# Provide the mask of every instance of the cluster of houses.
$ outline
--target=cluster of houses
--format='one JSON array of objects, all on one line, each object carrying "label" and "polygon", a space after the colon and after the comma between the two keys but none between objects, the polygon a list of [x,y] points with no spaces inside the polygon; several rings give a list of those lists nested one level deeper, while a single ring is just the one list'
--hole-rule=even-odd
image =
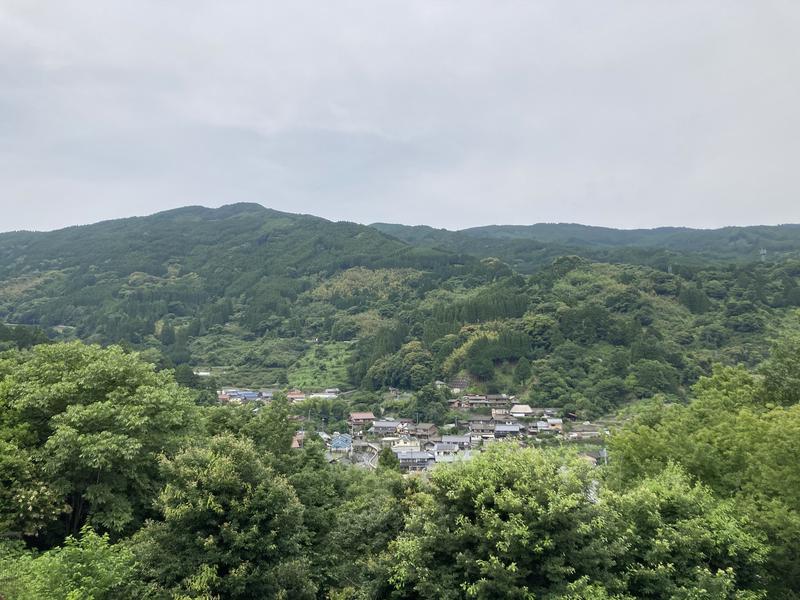
[{"label": "cluster of houses", "polygon": [[507,439],[531,440],[558,437],[570,441],[598,438],[605,432],[598,424],[570,422],[565,431],[564,421],[559,415],[563,409],[531,407],[527,404],[516,403],[514,396],[500,395],[477,395],[463,396],[450,402],[452,408],[464,412],[464,418],[449,426],[444,434],[434,423],[417,423],[410,419],[378,418],[371,412],[350,412],[349,422],[351,429],[349,436],[350,444],[348,451],[355,451],[358,446],[371,445],[376,452],[385,447],[391,448],[399,460],[401,469],[405,471],[416,471],[426,469],[437,463],[468,459],[473,451],[491,442]]},{"label": "cluster of houses", "polygon": [[[217,392],[217,396],[220,403],[229,404],[242,404],[253,401],[260,400],[270,401],[280,390],[271,388],[255,390],[250,389],[228,388],[223,388]],[[341,392],[339,388],[327,388],[322,391],[315,392],[307,394],[301,390],[295,388],[286,392],[287,399],[292,403],[301,402],[307,399],[333,399],[338,397]]]},{"label": "cluster of houses", "polygon": [[[346,461],[352,464],[373,468],[377,467],[378,456],[383,448],[390,448],[398,458],[402,471],[418,471],[427,469],[438,463],[469,459],[473,450],[469,435],[438,435],[436,425],[421,423],[409,428],[402,435],[388,436],[365,436],[362,431],[354,434],[336,432],[331,435],[321,431],[315,433],[325,442],[327,449],[327,458],[331,461]],[[303,445],[306,433],[298,432],[293,441],[293,447],[297,448]]]},{"label": "cluster of houses", "polygon": [[[602,426],[588,422],[580,423],[569,414],[566,428],[561,408],[540,408],[517,402],[515,397],[504,394],[464,395],[450,401],[450,408],[461,415],[454,423],[441,429],[432,423],[416,422],[412,419],[384,417],[378,419],[371,411],[351,412],[348,421],[350,432],[315,432],[325,442],[329,460],[346,462],[370,468],[376,468],[379,454],[383,448],[390,448],[398,458],[402,470],[407,472],[426,470],[438,463],[465,460],[485,445],[500,440],[515,439],[528,442],[556,438],[568,441],[592,440],[607,433]],[[217,393],[221,403],[242,404],[258,400],[269,401],[278,393],[278,389],[250,389],[224,388]],[[292,403],[311,398],[337,398],[341,392],[335,387],[308,394],[294,388],[285,394]],[[294,436],[293,447],[301,448],[308,432],[300,431]]]}]

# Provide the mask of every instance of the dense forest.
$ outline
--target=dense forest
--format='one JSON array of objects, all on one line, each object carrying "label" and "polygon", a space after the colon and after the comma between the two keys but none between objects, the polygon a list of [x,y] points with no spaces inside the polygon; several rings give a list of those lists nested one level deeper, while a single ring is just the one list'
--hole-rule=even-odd
[{"label": "dense forest", "polygon": [[170,370],[159,370],[136,353],[73,342],[7,350],[0,360],[0,593],[9,600],[164,598],[503,599],[601,600],[658,599],[793,599],[800,587],[800,502],[797,459],[800,454],[800,337],[785,336],[758,369],[719,366],[692,386],[686,402],[675,403],[662,396],[644,402],[609,440],[609,465],[592,466],[567,447],[522,448],[516,443],[495,443],[469,461],[438,466],[427,476],[402,476],[391,461],[382,461],[374,471],[327,463],[321,441],[310,438],[301,449],[292,449],[293,424],[285,397],[261,406],[197,406],[190,391],[177,385]]},{"label": "dense forest", "polygon": [[[0,479],[0,597],[6,600],[234,598],[624,600],[795,599],[800,588],[800,237],[795,226],[697,231],[676,229],[626,232],[569,225],[483,228],[461,232],[383,225],[368,227],[240,204],[214,209],[195,207],[46,233],[0,234]],[[469,392],[508,394],[578,420],[612,416],[611,430],[600,441],[608,461],[594,465],[570,443],[497,442],[480,447],[471,459],[437,466],[424,474],[403,475],[393,452],[382,453],[374,470],[332,462],[316,429],[345,431],[348,410],[368,410],[442,424],[456,420],[444,382],[457,382]],[[348,395],[291,404],[283,394],[239,406],[217,403],[216,388],[225,385],[348,389]],[[308,432],[299,448],[295,436],[302,427]]]},{"label": "dense forest", "polygon": [[800,249],[800,225],[729,227],[713,230],[701,230],[671,227],[636,230],[622,230],[573,224],[539,224],[527,226],[489,226],[453,231],[422,226],[409,226],[376,222],[372,227],[416,246],[435,247],[482,257],[499,257],[520,272],[528,273],[533,272],[557,256],[575,254],[598,261],[624,263],[633,263],[664,267],[674,261],[697,266],[729,262],[746,263],[757,260],[764,250],[766,255],[779,260],[797,256]]},{"label": "dense forest", "polygon": [[[399,226],[370,227],[272,211],[250,203],[214,209],[191,207],[153,215],[43,233],[18,232],[0,235],[0,318],[10,324],[38,328],[54,341],[80,340],[138,350],[162,368],[211,371],[215,385],[298,387],[309,390],[336,387],[375,391],[392,387],[416,391],[436,380],[466,380],[474,391],[513,393],[538,405],[556,406],[590,418],[635,400],[661,394],[682,401],[699,377],[710,374],[713,363],[754,366],[763,361],[775,333],[796,327],[800,295],[800,237],[795,226],[738,228],[709,231],[682,230],[620,231],[569,225],[482,228],[457,232],[411,228]],[[521,269],[513,256],[518,250],[528,257]],[[543,248],[541,255],[523,247],[531,242]]]}]

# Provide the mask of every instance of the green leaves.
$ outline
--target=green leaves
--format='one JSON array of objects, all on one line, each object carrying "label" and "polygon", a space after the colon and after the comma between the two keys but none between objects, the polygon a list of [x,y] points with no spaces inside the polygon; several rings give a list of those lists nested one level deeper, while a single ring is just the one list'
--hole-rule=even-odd
[{"label": "green leaves", "polygon": [[607,488],[581,460],[560,458],[556,453],[522,449],[498,444],[468,463],[435,470],[429,482],[413,499],[404,531],[390,546],[391,581],[403,597],[438,598],[647,598],[671,600],[715,582],[716,587],[706,588],[726,591],[716,598],[739,598],[739,591],[761,587],[766,548],[759,536],[750,532],[731,504],[718,502],[707,488],[693,485],[675,466],[620,493]]},{"label": "green leaves", "polygon": [[638,485],[621,493],[607,493],[602,497],[617,516],[622,536],[620,541],[628,550],[617,559],[625,589],[636,597],[672,598],[682,589],[702,589],[706,575],[723,576],[730,584],[731,590],[763,585],[763,565],[768,550],[760,536],[749,528],[749,524],[738,515],[732,503],[718,501],[707,487],[692,484],[682,470],[674,466],[670,466],[655,477],[644,480]]},{"label": "green leaves", "polygon": [[[177,386],[168,373],[156,373],[152,366],[117,348],[104,349],[73,343],[37,347],[12,364],[0,385],[0,440],[4,438],[29,456],[28,480],[41,480],[51,493],[57,493],[69,507],[66,533],[76,533],[87,519],[105,530],[117,533],[129,530],[149,513],[155,491],[159,485],[157,463],[159,455],[176,451],[191,430],[196,410],[187,392]],[[31,524],[23,519],[22,528],[30,531]],[[40,519],[37,530],[47,524]],[[24,488],[25,477],[17,481]],[[57,516],[51,511],[39,515]]]},{"label": "green leaves", "polygon": [[786,406],[800,403],[800,335],[794,334],[783,338],[773,346],[769,360],[761,366],[761,372],[764,376],[764,385],[765,399],[770,402]]},{"label": "green leaves", "polygon": [[781,406],[790,401],[795,358],[785,351],[795,343],[791,339],[777,347],[774,357],[763,370],[765,378],[755,377],[741,367],[716,369],[712,377],[701,379],[694,389],[697,396],[688,406],[657,406],[610,438],[610,476],[615,485],[623,487],[641,478],[656,475],[671,464],[678,465],[693,478],[704,483],[718,497],[730,500],[725,505],[727,511],[707,513],[681,545],[689,548],[705,539],[703,527],[727,535],[733,548],[732,534],[725,534],[729,522],[744,517],[750,531],[759,531],[769,544],[763,549],[738,552],[764,558],[766,577],[762,574],[761,584],[769,588],[770,597],[783,598],[800,584],[800,547],[797,542],[800,531],[800,471],[796,468],[800,454],[800,405]]},{"label": "green leaves", "polygon": [[[391,547],[393,579],[407,594],[415,593],[425,598],[446,597],[477,597],[481,598],[524,597],[561,584],[583,568],[582,557],[594,556],[588,563],[603,563],[607,552],[598,541],[593,524],[599,509],[589,500],[588,469],[576,461],[566,466],[554,455],[499,444],[466,464],[437,469],[431,476],[431,484],[415,497],[405,530]],[[567,548],[573,549],[568,558],[564,553]],[[588,565],[593,573],[597,567]]]},{"label": "green leaves", "polygon": [[100,536],[87,526],[81,530],[79,539],[69,536],[62,546],[37,555],[21,552],[4,552],[0,547],[0,589],[11,600],[121,600],[141,597],[134,580],[134,557],[130,550],[119,544],[111,544],[107,535]]},{"label": "green leaves", "polygon": [[12,443],[0,440],[0,531],[12,536],[32,536],[55,519],[68,508],[55,487],[43,478],[30,452]]},{"label": "green leaves", "polygon": [[207,444],[189,447],[171,460],[164,459],[162,467],[168,482],[159,497],[158,506],[164,521],[151,523],[135,536],[134,548],[141,563],[143,576],[176,593],[193,597],[216,596],[228,598],[276,597],[313,598],[315,587],[311,582],[302,550],[305,533],[303,522],[304,509],[288,481],[265,464],[252,442],[229,435],[213,437]]}]

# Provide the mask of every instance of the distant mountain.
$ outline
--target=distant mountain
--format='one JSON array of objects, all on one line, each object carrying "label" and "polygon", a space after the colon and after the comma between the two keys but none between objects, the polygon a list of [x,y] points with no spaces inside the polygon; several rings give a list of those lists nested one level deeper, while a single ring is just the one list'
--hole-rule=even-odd
[{"label": "distant mountain", "polygon": [[[41,340],[41,333],[24,326],[40,326],[50,338],[121,344],[147,353],[164,367],[178,366],[190,382],[192,368],[203,367],[221,384],[297,386],[307,390],[334,387],[421,389],[435,380],[468,380],[476,391],[512,392],[541,405],[558,406],[587,415],[604,413],[628,401],[661,393],[678,398],[715,362],[755,364],[763,358],[770,337],[795,323],[800,295],[800,226],[730,228],[712,231],[677,229],[623,231],[574,225],[494,226],[458,231],[384,224],[367,226],[275,211],[256,204],[236,204],[216,209],[193,207],[42,233],[20,232],[0,234],[0,321],[22,327],[0,329],[0,348],[27,346]],[[405,415],[444,423],[446,404],[404,405]],[[377,396],[367,394],[364,408],[382,409]],[[759,261],[761,247],[768,249],[767,261]]]},{"label": "distant mountain", "polygon": [[497,256],[523,272],[531,272],[549,262],[555,255],[574,254],[594,260],[662,266],[675,261],[693,264],[715,262],[749,262],[759,260],[761,248],[767,250],[767,256],[781,259],[800,256],[800,225],[732,227],[710,230],[670,227],[651,229],[622,230],[573,224],[494,225],[452,231],[424,226],[408,226],[376,222],[373,227],[396,238],[421,247],[433,247],[472,254],[479,257]]},{"label": "distant mountain", "polygon": [[[121,341],[137,347],[167,347],[168,355],[177,362],[192,360],[234,365],[249,361],[255,371],[282,370],[302,353],[298,339],[329,334],[332,322],[331,309],[307,320],[292,319],[298,299],[309,300],[306,293],[337,274],[352,269],[413,269],[433,274],[476,264],[478,260],[435,249],[420,249],[367,226],[275,211],[256,204],[236,204],[213,209],[196,206],[166,211],[151,216],[121,219],[47,232],[15,232],[0,234],[0,323],[35,324],[66,338],[71,336],[104,343]],[[261,338],[266,334],[289,341],[280,350],[248,347],[233,341],[251,337]],[[214,339],[223,347],[215,352],[199,343],[190,348],[189,340]],[[253,357],[255,351],[274,358]]]},{"label": "distant mountain", "polygon": [[[405,243],[358,224],[343,222],[334,223],[317,217],[279,212],[254,204],[241,203],[217,208],[189,207],[172,210],[145,217],[128,218],[46,232],[17,232],[0,234],[0,277],[5,278],[55,269],[77,269],[124,274],[139,272],[160,276],[179,266],[184,271],[190,270],[213,276],[218,283],[230,285],[241,271],[257,271],[262,274],[280,275],[326,271],[388,261],[415,261],[420,254]],[[429,254],[434,262],[444,254],[434,252]]]}]

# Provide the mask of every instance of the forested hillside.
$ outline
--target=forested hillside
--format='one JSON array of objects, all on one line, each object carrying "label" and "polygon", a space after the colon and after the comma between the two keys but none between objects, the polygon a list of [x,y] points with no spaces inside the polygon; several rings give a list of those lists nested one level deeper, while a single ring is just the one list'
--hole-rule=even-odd
[{"label": "forested hillside", "polygon": [[[477,246],[454,249],[404,241],[369,227],[271,211],[256,205],[235,205],[214,210],[195,207],[53,232],[0,234],[0,391],[0,596],[9,600],[283,598],[304,599],[795,600],[800,582],[800,502],[797,463],[800,456],[800,263],[789,247],[760,261],[728,256],[731,246],[703,240],[711,259],[689,252],[683,259],[608,261],[578,247],[542,242],[537,266],[524,273]],[[451,406],[448,387],[438,379],[481,393],[506,393],[548,410],[562,431],[539,433],[537,418],[522,417],[513,425],[500,413],[491,435],[475,434],[492,415]],[[224,384],[277,387],[273,395],[240,405],[217,402],[216,388]],[[413,430],[421,439],[359,431],[355,417],[397,417],[398,432]],[[292,403],[279,389],[351,388],[344,394]],[[590,439],[572,442],[573,425],[607,416]],[[419,475],[409,475],[409,453],[431,457]],[[521,425],[529,434],[503,439],[501,426]],[[524,248],[489,230],[496,248]],[[432,450],[403,453],[394,442]],[[192,372],[200,367],[213,373],[203,381]],[[356,443],[371,458],[359,463]]]},{"label": "forested hillside", "polygon": [[[588,417],[612,410],[628,401],[660,393],[683,399],[690,385],[711,371],[712,362],[753,366],[765,358],[769,339],[798,322],[800,261],[771,251],[776,248],[790,256],[798,243],[797,228],[747,228],[728,232],[660,230],[638,233],[577,227],[489,228],[479,232],[494,244],[513,244],[523,236],[545,233],[541,266],[525,275],[475,246],[460,248],[458,253],[412,239],[413,245],[365,226],[273,211],[249,203],[211,210],[194,206],[149,216],[49,232],[0,234],[0,317],[9,323],[41,327],[53,340],[77,338],[152,352],[161,365],[212,369],[217,384],[290,387],[356,387],[373,391],[393,387],[416,390],[440,378],[467,380],[476,391],[509,392],[528,398],[537,405],[558,406]],[[629,243],[658,252],[679,247],[708,252],[713,260],[703,263],[678,258],[662,265],[593,261],[592,256],[559,256],[565,249],[613,247]],[[766,261],[744,261],[753,249],[772,240]],[[744,249],[735,261],[724,260],[740,240]]]},{"label": "forested hillside", "polygon": [[372,227],[419,247],[435,247],[482,257],[491,256],[499,257],[519,271],[527,273],[535,271],[555,256],[572,254],[599,261],[648,265],[666,269],[671,264],[700,266],[733,262],[744,264],[758,260],[763,249],[768,257],[777,260],[800,257],[800,225],[729,227],[713,230],[668,227],[655,229],[623,230],[574,224],[543,223],[527,226],[489,226],[453,231],[422,226],[409,226],[376,222]]}]

